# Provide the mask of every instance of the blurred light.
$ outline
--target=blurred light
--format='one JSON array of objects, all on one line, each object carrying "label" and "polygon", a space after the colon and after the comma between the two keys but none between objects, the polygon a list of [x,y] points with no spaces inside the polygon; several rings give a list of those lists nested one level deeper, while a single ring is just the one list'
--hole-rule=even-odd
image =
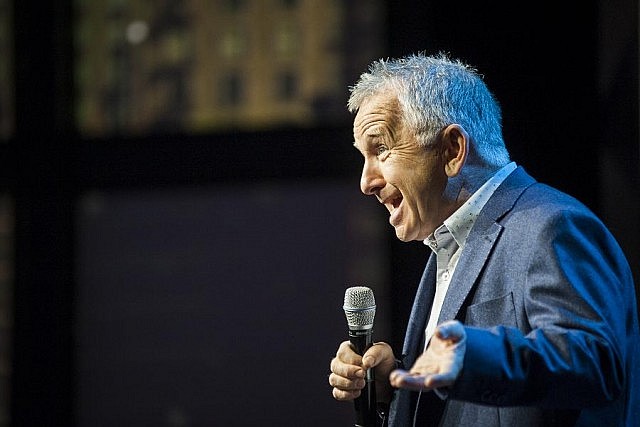
[{"label": "blurred light", "polygon": [[143,21],[133,21],[127,26],[126,33],[127,40],[132,44],[139,44],[143,42],[147,37],[149,32],[149,28],[147,23]]}]

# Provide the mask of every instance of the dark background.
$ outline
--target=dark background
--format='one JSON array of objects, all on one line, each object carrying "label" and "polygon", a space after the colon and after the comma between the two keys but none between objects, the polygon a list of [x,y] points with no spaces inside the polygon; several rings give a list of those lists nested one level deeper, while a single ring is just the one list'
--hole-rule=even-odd
[{"label": "dark background", "polygon": [[[200,136],[180,135],[131,139],[122,137],[86,142],[77,135],[73,121],[72,1],[46,1],[32,2],[14,1],[15,47],[16,135],[0,148],[0,186],[14,197],[16,226],[13,359],[11,397],[12,426],[79,426],[88,408],[79,392],[88,380],[82,362],[88,360],[79,341],[77,320],[92,308],[78,303],[86,290],[77,285],[88,277],[77,245],[87,244],[79,233],[92,225],[77,211],[80,197],[93,191],[105,192],[159,189],[193,191],[211,185],[223,193],[232,187],[246,193],[259,183],[269,182],[287,189],[294,215],[309,220],[293,227],[302,231],[285,241],[274,237],[263,249],[263,265],[282,265],[276,245],[286,246],[301,238],[320,255],[333,252],[331,226],[341,222],[295,210],[296,202],[307,209],[317,209],[303,194],[335,188],[342,192],[342,183],[352,181],[356,193],[360,159],[351,146],[351,126],[277,130],[257,133],[231,133]],[[503,106],[505,137],[513,158],[535,177],[579,197],[605,220],[621,243],[638,279],[640,262],[639,201],[638,68],[637,3],[629,0],[552,2],[416,1],[389,1],[387,56],[398,56],[421,50],[430,53],[445,50],[477,66]],[[249,296],[270,307],[288,291],[293,302],[282,307],[302,311],[305,304],[315,301],[314,324],[327,324],[327,330],[304,331],[283,320],[283,310],[265,310],[256,321],[237,322],[237,317],[193,319],[222,324],[224,342],[203,341],[204,354],[212,348],[231,374],[208,381],[204,367],[194,364],[172,374],[201,389],[199,397],[185,395],[181,407],[165,406],[163,421],[147,425],[257,425],[275,415],[279,425],[351,425],[351,407],[331,401],[325,373],[338,341],[344,339],[339,303],[342,289],[327,283],[336,277],[312,277],[298,267],[286,283],[297,280],[310,292],[301,294],[287,288]],[[398,244],[390,231],[385,249],[389,254],[388,298],[389,324],[396,333],[387,338],[396,344],[402,339],[408,306],[424,264],[425,252],[420,244]],[[149,401],[163,402],[162,389],[180,394],[184,383],[163,383],[163,366],[148,364],[159,382],[130,389],[113,384],[111,390],[122,390],[118,396],[96,396],[92,401],[98,409],[102,398],[119,404],[118,411],[136,414],[130,399],[147,392]],[[177,322],[166,316],[157,320],[158,339],[175,342],[185,333],[170,334]],[[194,399],[212,401],[211,407],[194,409],[190,419],[180,411]],[[241,241],[259,240],[263,230],[241,230],[234,237]],[[216,295],[194,293],[226,306],[235,304],[235,299],[216,299]],[[249,252],[237,268],[256,268]],[[127,200],[116,199],[121,213],[127,216]],[[344,43],[355,43],[367,34],[354,34]],[[257,325],[267,334],[261,338],[254,332]],[[299,236],[307,228],[315,231],[311,236]],[[202,216],[216,209],[212,207],[198,211]],[[252,397],[242,402],[242,388]],[[327,303],[326,320],[319,307]],[[242,209],[242,199],[229,210]],[[149,200],[152,209],[163,200]],[[261,244],[248,244],[247,249],[262,248]],[[171,353],[179,360],[179,345]],[[315,284],[332,289],[324,293]],[[182,235],[197,238],[192,230]],[[289,328],[289,334],[273,333]],[[130,247],[124,254],[136,254]]]}]

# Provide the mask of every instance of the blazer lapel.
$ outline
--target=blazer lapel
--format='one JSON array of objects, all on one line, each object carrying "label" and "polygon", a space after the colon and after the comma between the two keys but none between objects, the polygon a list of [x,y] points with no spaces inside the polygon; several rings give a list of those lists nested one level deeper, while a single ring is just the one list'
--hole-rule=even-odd
[{"label": "blazer lapel", "polygon": [[456,318],[469,294],[478,281],[481,270],[486,263],[492,248],[498,240],[502,227],[497,221],[511,209],[524,190],[536,181],[519,166],[496,190],[480,213],[468,237],[451,281],[439,316],[438,323]]},{"label": "blazer lapel", "polygon": [[[418,288],[415,297],[407,327],[401,359],[404,369],[409,369],[413,364],[421,349],[419,349],[424,333],[426,325],[426,320],[429,314],[435,293],[436,267],[436,257],[431,253],[424,271]],[[405,427],[410,425],[413,418],[413,410],[415,403],[416,393],[405,389],[400,389],[395,391],[395,396],[391,403],[389,422],[389,427]]]},{"label": "blazer lapel", "polygon": [[450,320],[456,317],[469,293],[474,286],[491,250],[495,243],[500,233],[502,227],[494,223],[487,232],[488,233],[481,236],[476,236],[472,239],[470,234],[462,253],[458,264],[452,277],[438,320],[438,325],[446,320]]},{"label": "blazer lapel", "polygon": [[436,269],[436,257],[431,253],[424,271],[415,297],[407,327],[402,354],[402,361],[405,367],[410,368],[417,357],[419,345],[422,339],[426,325],[426,320],[429,314],[435,293]]}]

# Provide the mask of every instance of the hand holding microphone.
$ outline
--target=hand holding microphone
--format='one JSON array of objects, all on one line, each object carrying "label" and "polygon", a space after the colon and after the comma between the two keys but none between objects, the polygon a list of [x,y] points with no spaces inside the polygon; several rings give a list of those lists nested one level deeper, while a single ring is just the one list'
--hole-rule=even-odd
[{"label": "hand holding microphone", "polygon": [[[348,288],[345,293],[343,308],[347,319],[350,343],[357,354],[362,356],[373,344],[372,337],[376,306],[373,291],[366,287],[361,286]],[[365,383],[360,395],[354,400],[356,413],[356,427],[375,427],[377,422],[377,404],[374,373],[374,369],[367,369],[364,378]]]},{"label": "hand holding microphone", "polygon": [[[388,403],[392,392],[388,379],[388,374],[395,368],[395,360],[393,352],[388,344],[382,342],[372,343],[373,325],[373,320],[375,316],[375,301],[371,290],[364,287],[348,288],[345,294],[344,308],[349,330],[349,341],[344,341],[339,347],[335,357],[331,361],[331,373],[329,377],[329,383],[333,388],[332,392],[335,399],[343,401],[355,401],[357,425],[366,427],[379,425],[379,419],[376,408],[378,402]],[[376,383],[374,375],[379,379]]]}]

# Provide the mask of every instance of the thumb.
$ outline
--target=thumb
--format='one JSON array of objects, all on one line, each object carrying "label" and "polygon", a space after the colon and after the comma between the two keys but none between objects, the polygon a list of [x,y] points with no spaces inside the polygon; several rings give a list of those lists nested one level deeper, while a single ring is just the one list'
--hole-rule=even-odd
[{"label": "thumb", "polygon": [[363,369],[367,369],[375,367],[382,363],[387,359],[391,358],[393,361],[393,354],[388,344],[381,342],[375,343],[364,353],[362,361],[362,365]]},{"label": "thumb", "polygon": [[362,366],[364,369],[368,369],[374,367],[379,363],[375,353],[377,353],[375,351],[371,351],[372,346],[363,356],[362,362]]},{"label": "thumb", "polygon": [[459,321],[453,320],[448,321],[444,322],[438,326],[435,332],[440,339],[446,340],[450,340],[454,342],[458,342],[463,340],[467,337],[463,325]]}]

